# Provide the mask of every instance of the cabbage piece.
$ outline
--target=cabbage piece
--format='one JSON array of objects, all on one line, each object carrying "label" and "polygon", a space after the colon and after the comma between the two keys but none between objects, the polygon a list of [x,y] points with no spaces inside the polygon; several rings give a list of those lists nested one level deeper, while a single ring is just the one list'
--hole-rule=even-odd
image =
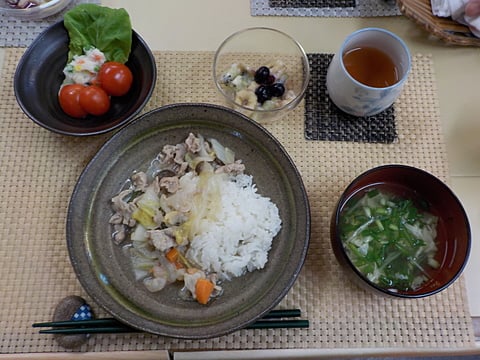
[{"label": "cabbage piece", "polygon": [[214,155],[211,150],[208,143],[206,142],[204,137],[200,134],[197,135],[199,136],[197,136],[200,142],[200,148],[198,152],[199,157],[210,158],[210,162],[214,160]]},{"label": "cabbage piece", "polygon": [[137,281],[142,279],[149,275],[151,270],[155,265],[157,261],[154,259],[145,257],[141,252],[134,248],[130,248],[130,257],[132,266],[134,271],[135,277]]},{"label": "cabbage piece", "polygon": [[235,159],[235,154],[232,150],[227,147],[225,147],[219,142],[216,139],[212,138],[209,140],[212,146],[212,148],[216,155],[219,160],[223,162],[223,164],[227,165],[228,164],[234,163]]},{"label": "cabbage piece", "polygon": [[131,234],[131,239],[132,241],[141,242],[145,242],[147,239],[147,229],[140,224],[136,224],[138,225],[136,226]]},{"label": "cabbage piece", "polygon": [[201,156],[196,154],[188,153],[185,156],[185,160],[188,164],[189,166],[192,170],[196,170],[197,166],[202,163],[206,163],[210,162],[214,160],[214,158],[209,156]]},{"label": "cabbage piece", "polygon": [[156,292],[162,290],[167,284],[167,279],[163,277],[150,277],[144,279],[143,282],[148,291],[152,292]]},{"label": "cabbage piece", "polygon": [[139,197],[137,203],[137,209],[133,212],[132,217],[147,229],[151,229],[155,228],[159,225],[154,220],[155,216],[158,212],[161,204],[160,199],[152,186],[148,186],[144,193],[144,194]]}]

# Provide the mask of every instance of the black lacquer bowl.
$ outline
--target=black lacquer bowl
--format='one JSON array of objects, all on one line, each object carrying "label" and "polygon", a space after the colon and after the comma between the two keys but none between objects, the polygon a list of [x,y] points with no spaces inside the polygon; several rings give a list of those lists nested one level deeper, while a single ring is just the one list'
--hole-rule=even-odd
[{"label": "black lacquer bowl", "polygon": [[[353,281],[363,288],[381,295],[407,299],[420,298],[433,295],[444,290],[456,281],[466,266],[469,257],[471,245],[471,233],[468,217],[460,201],[450,188],[438,178],[424,170],[407,165],[391,164],[376,167],[366,171],[354,179],[341,195],[331,219],[331,242],[336,258]],[[434,257],[439,267],[433,268],[425,264],[421,264],[419,259],[403,256],[398,257],[394,262],[402,262],[404,268],[415,262],[427,279],[421,286],[406,290],[385,285],[380,281],[372,281],[362,269],[356,266],[351,258],[353,250],[347,250],[342,237],[342,219],[344,209],[354,206],[355,202],[367,192],[373,189],[388,192],[398,197],[412,202],[418,212],[427,212],[437,217],[436,236],[434,240],[437,249]],[[383,237],[396,246],[385,246],[383,255],[386,260],[395,254],[412,252],[405,249],[403,238],[395,239],[394,234],[379,230],[376,236],[378,240]],[[400,224],[388,225],[388,217],[381,221],[383,214],[375,218],[389,226],[406,227],[407,218],[403,218]],[[362,228],[363,236],[368,236],[367,232],[376,230],[377,223],[373,223],[371,228]],[[386,261],[378,264],[379,268],[388,266]],[[409,241],[415,241],[416,235],[412,235]],[[360,265],[360,260],[355,263]]]},{"label": "black lacquer bowl", "polygon": [[69,40],[68,33],[62,21],[53,25],[40,34],[28,48],[20,60],[14,76],[14,88],[17,102],[26,115],[37,124],[51,131],[66,135],[79,136],[98,135],[123,126],[135,118],[143,108],[152,95],[156,81],[156,67],[155,60],[151,51],[142,38],[133,30],[132,35],[132,46],[129,59],[126,64],[133,73],[133,83],[131,89],[126,95],[119,97],[112,97],[111,106],[108,112],[101,116],[88,116],[84,119],[77,119],[69,116],[63,112],[58,101],[58,93],[60,86],[64,79],[63,70],[67,62]]}]

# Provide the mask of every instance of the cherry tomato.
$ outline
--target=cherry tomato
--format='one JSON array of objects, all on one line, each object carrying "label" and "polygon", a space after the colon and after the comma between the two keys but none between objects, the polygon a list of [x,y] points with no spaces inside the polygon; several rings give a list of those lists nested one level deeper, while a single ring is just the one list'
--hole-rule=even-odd
[{"label": "cherry tomato", "polygon": [[82,89],[79,96],[79,100],[80,106],[88,113],[97,116],[105,114],[109,110],[110,106],[110,99],[107,93],[101,88],[97,86],[91,85],[92,86],[87,86]]},{"label": "cherry tomato", "polygon": [[133,77],[132,73],[129,68],[125,65],[121,63],[112,61],[110,62],[105,62],[101,67],[98,74],[97,79],[101,86],[109,95],[114,96],[122,96],[128,93],[133,81]]},{"label": "cherry tomato", "polygon": [[58,97],[60,106],[64,112],[70,116],[77,118],[82,118],[88,115],[87,111],[80,105],[80,93],[85,87],[84,85],[76,84],[70,84],[62,87],[59,93]]}]

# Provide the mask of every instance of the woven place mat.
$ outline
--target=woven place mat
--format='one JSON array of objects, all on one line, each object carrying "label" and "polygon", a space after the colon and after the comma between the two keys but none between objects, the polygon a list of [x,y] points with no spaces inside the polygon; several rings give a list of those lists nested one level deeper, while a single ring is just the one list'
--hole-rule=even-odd
[{"label": "woven place mat", "polygon": [[28,47],[44,29],[63,19],[64,13],[80,3],[92,3],[99,4],[101,0],[75,0],[63,10],[58,13],[43,19],[35,20],[21,19],[0,14],[0,47]]},{"label": "woven place mat", "polygon": [[[364,291],[349,281],[335,260],[329,241],[329,222],[335,203],[342,191],[355,176],[372,167],[388,163],[402,163],[423,168],[448,182],[447,158],[441,132],[432,60],[429,56],[417,55],[413,57],[413,68],[396,112],[398,141],[389,145],[352,142],[312,141],[304,138],[304,102],[284,119],[267,127],[284,145],[297,165],[305,182],[311,206],[312,220],[311,244],[303,271],[278,308],[301,308],[303,317],[310,320],[310,329],[278,329],[244,330],[214,339],[185,341],[141,333],[93,335],[78,351],[105,351],[171,349],[176,350],[202,349],[339,348],[461,348],[474,347],[474,338],[463,277],[442,293],[423,299],[405,300],[380,297]],[[0,269],[0,353],[63,352],[51,335],[41,335],[31,326],[33,322],[47,321],[51,319],[55,305],[66,295],[79,295],[85,297],[99,317],[109,316],[88,297],[77,281],[69,261],[65,238],[65,221],[69,198],[79,174],[98,149],[110,135],[85,138],[71,138],[48,132],[28,119],[17,106],[13,91],[12,76],[24,49],[7,49],[0,84],[0,131],[2,202],[0,209],[1,228]],[[145,111],[170,103],[181,102],[221,102],[211,78],[212,52],[155,52],[158,72],[157,86]]]},{"label": "woven place mat", "polygon": [[368,117],[356,117],[345,113],[338,109],[329,98],[326,86],[326,78],[328,67],[334,54],[308,54],[309,61],[311,68],[311,76],[310,83],[305,96],[305,138],[311,140],[350,141],[381,143],[392,143],[397,137],[395,123],[395,104],[379,114]]},{"label": "woven place mat", "polygon": [[250,8],[252,16],[279,16],[334,17],[363,17],[386,16],[397,16],[402,14],[395,2],[391,0],[250,0]]}]

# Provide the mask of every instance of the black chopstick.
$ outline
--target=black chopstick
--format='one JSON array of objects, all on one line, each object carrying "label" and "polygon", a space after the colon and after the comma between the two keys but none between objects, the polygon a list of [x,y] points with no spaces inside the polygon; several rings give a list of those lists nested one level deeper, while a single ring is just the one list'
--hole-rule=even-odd
[{"label": "black chopstick", "polygon": [[299,309],[280,309],[278,310],[272,310],[261,318],[264,319],[276,319],[288,317],[300,317],[301,315],[301,310]]},{"label": "black chopstick", "polygon": [[[114,318],[101,318],[103,319],[84,320],[76,321],[72,320],[68,321],[46,322],[40,323],[35,323],[31,326],[36,327],[60,327],[83,326],[87,326],[91,327],[96,326],[127,326],[120,322]],[[261,318],[262,320],[273,319],[278,319],[288,317],[297,317],[301,316],[301,310],[297,309],[288,309],[284,310],[283,309],[279,310],[273,310],[271,311]]]},{"label": "black chopstick", "polygon": [[259,320],[246,327],[246,329],[267,329],[290,328],[309,328],[309,320],[280,320],[276,321],[268,320]]},{"label": "black chopstick", "polygon": [[[40,330],[39,333],[44,334],[83,334],[106,333],[117,333],[140,332],[142,330],[135,329],[113,318],[104,318],[102,319],[85,320],[75,321],[62,321],[50,322],[34,323],[32,327],[52,327],[55,329]],[[248,329],[289,328],[309,328],[309,320],[282,320],[282,318],[291,317],[297,317],[302,315],[300,309],[288,309],[286,310],[273,310],[257,321],[245,328]]]},{"label": "black chopstick", "polygon": [[[68,327],[54,329],[42,330],[39,331],[40,334],[62,334],[66,335],[79,334],[84,334],[107,333],[126,333],[141,332],[141,330],[135,329],[131,327],[125,326],[98,327],[85,327],[81,326],[83,327],[79,327],[73,328],[75,327],[66,328]],[[90,321],[88,320],[82,320],[85,321]]]},{"label": "black chopstick", "polygon": [[78,327],[119,327],[123,326],[125,327],[129,326],[120,322],[114,318],[101,318],[103,319],[81,320],[60,321],[52,322],[35,323],[31,326],[36,327],[73,327],[71,326]]},{"label": "black chopstick", "polygon": [[[66,327],[39,331],[40,334],[62,334],[66,335],[77,334],[112,333],[124,333],[141,332],[141,330],[136,329],[126,326],[95,327],[94,327],[82,327],[71,328]],[[309,320],[282,320],[278,321],[266,320],[259,320],[244,329],[267,329],[290,328],[309,328]]]}]

